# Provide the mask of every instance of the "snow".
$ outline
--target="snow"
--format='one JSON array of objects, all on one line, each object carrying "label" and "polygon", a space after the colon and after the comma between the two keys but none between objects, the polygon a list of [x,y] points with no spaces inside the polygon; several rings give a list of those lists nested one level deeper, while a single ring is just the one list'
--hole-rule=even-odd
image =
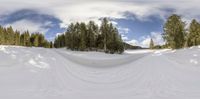
[{"label": "snow", "polygon": [[137,49],[139,50],[125,50],[125,53],[133,54],[146,53],[153,52],[153,50],[145,49],[141,50]]},{"label": "snow", "polygon": [[171,50],[167,49],[159,50],[131,50],[125,51],[125,53],[121,55],[117,54],[112,55],[98,52],[81,52],[67,51],[64,49],[29,48],[16,46],[0,46],[0,98],[3,99],[200,99],[200,47],[195,47],[178,50]]},{"label": "snow", "polygon": [[198,63],[199,62],[195,59],[190,59],[190,62],[197,65]]},{"label": "snow", "polygon": [[48,68],[49,64],[48,64],[44,62],[37,62],[33,59],[30,59],[29,61],[30,65],[32,65],[39,68],[45,68],[43,69]]}]

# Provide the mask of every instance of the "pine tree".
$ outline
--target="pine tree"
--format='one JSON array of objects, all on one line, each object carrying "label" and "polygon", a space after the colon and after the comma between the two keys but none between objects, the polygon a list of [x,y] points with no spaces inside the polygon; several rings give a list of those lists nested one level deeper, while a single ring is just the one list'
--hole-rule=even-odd
[{"label": "pine tree", "polygon": [[189,47],[192,46],[196,46],[200,44],[200,25],[194,18],[191,23],[189,28],[188,41],[187,42]]},{"label": "pine tree", "polygon": [[30,34],[28,30],[25,32],[24,33],[24,43],[25,45],[23,46],[31,46],[30,41]]},{"label": "pine tree", "polygon": [[164,32],[163,37],[165,41],[166,39],[167,45],[168,45],[173,49],[182,48],[184,46],[185,38],[185,23],[183,22],[182,21],[180,16],[174,14],[168,18],[167,21],[164,26]]},{"label": "pine tree", "polygon": [[103,40],[103,36],[100,34],[98,34],[96,40],[96,48],[99,49],[103,49],[104,45]]},{"label": "pine tree", "polygon": [[73,37],[74,29],[75,27],[73,23],[72,23],[68,26],[67,31],[65,34],[66,47],[69,49],[72,49],[73,47]]},{"label": "pine tree", "polygon": [[44,40],[43,45],[43,47],[48,48],[50,48],[50,43],[46,40]]},{"label": "pine tree", "polygon": [[21,46],[25,46],[25,36],[26,35],[22,34],[20,36],[20,44]]},{"label": "pine tree", "polygon": [[0,26],[0,44],[4,44],[4,35],[3,28],[4,27]]},{"label": "pine tree", "polygon": [[35,34],[33,32],[30,37],[30,42],[31,46],[35,46],[34,45]]},{"label": "pine tree", "polygon": [[82,22],[83,23],[81,23],[79,28],[80,28],[79,32],[81,33],[79,33],[80,37],[80,49],[78,49],[82,51],[86,50],[87,46],[86,44],[87,38],[86,39],[87,33],[87,31],[86,24]]},{"label": "pine tree", "polygon": [[34,40],[33,44],[35,47],[39,47],[39,43],[38,38],[39,38],[39,34],[37,33],[34,38]]},{"label": "pine tree", "polygon": [[50,48],[54,48],[53,43],[51,40],[50,44]]},{"label": "pine tree", "polygon": [[84,23],[78,23],[78,22],[74,24],[73,23],[69,25],[67,30],[65,33],[65,34],[57,36],[54,41],[54,47],[58,48],[66,46],[68,49],[75,50],[83,51],[87,50],[91,51],[92,50],[100,50],[104,49],[105,52],[114,53],[122,53],[124,50],[124,45],[120,35],[119,34],[118,30],[112,24],[107,21],[105,18],[101,26],[100,31],[98,26],[92,21],[90,21],[87,25]]},{"label": "pine tree", "polygon": [[152,49],[154,48],[154,43],[152,37],[150,40],[150,44],[149,48]]},{"label": "pine tree", "polygon": [[71,34],[69,32],[65,32],[65,47],[68,48],[71,46]]},{"label": "pine tree", "polygon": [[107,44],[108,42],[107,43],[108,38],[107,38],[109,33],[108,32],[109,24],[108,23],[108,19],[106,18],[104,18],[102,22],[100,30],[103,38],[104,51],[107,52]]},{"label": "pine tree", "polygon": [[19,31],[15,31],[15,41],[14,45],[20,45],[20,32]]},{"label": "pine tree", "polygon": [[109,37],[108,44],[107,43],[108,48],[108,52],[112,54],[115,53],[122,53],[124,50],[124,45],[120,35],[119,34],[118,30],[116,29],[118,28],[114,28],[112,24],[110,24],[109,29],[110,34],[106,37]]},{"label": "pine tree", "polygon": [[95,25],[94,21],[90,21],[87,26],[88,28],[88,46],[90,50],[95,47],[95,41],[98,30],[97,26]]},{"label": "pine tree", "polygon": [[38,37],[40,36],[42,39],[43,43],[41,43],[41,47],[48,47],[45,45],[48,45],[49,47],[50,44],[47,40],[46,41],[44,35],[40,33],[32,34],[31,33],[31,37],[29,32],[28,30],[22,33],[20,33],[20,32],[16,30],[14,31],[12,27],[12,26],[5,28],[1,26],[0,27],[0,45],[4,44],[7,45],[14,45],[29,46],[36,46],[37,48],[38,44]]}]

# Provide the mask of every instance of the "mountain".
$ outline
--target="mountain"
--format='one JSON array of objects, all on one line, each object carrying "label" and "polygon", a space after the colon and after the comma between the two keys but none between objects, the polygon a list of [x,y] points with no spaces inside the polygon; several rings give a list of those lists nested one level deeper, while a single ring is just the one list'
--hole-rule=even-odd
[{"label": "mountain", "polygon": [[124,46],[126,50],[129,49],[144,49],[142,47],[138,46],[134,46],[130,44],[124,42]]}]

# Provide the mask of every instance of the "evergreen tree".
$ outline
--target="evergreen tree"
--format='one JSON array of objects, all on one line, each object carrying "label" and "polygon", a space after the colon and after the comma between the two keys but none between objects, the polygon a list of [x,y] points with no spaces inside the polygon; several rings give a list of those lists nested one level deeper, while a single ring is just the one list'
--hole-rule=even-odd
[{"label": "evergreen tree", "polygon": [[0,26],[0,44],[4,44],[4,37],[5,39],[4,35],[3,28],[4,27]]},{"label": "evergreen tree", "polygon": [[6,33],[6,44],[10,45],[14,45],[14,32],[12,27],[11,26],[7,28]]},{"label": "evergreen tree", "polygon": [[100,34],[98,34],[96,40],[96,45],[97,49],[103,49],[104,47],[103,36]]},{"label": "evergreen tree", "polygon": [[103,41],[104,51],[107,52],[107,42],[108,44],[107,39],[109,32],[108,33],[109,26],[108,19],[106,18],[104,18],[102,22],[100,30],[103,38]]},{"label": "evergreen tree", "polygon": [[107,52],[108,50],[108,52],[113,54],[114,53],[122,53],[124,50],[124,45],[120,35],[119,34],[117,28],[114,28],[112,24],[110,24],[109,30],[110,34],[106,37],[110,38],[106,41],[108,42],[107,44],[108,48]]},{"label": "evergreen tree", "polygon": [[25,46],[25,36],[26,35],[22,34],[20,36],[20,44],[21,46]]},{"label": "evergreen tree", "polygon": [[25,32],[24,33],[24,43],[25,45],[23,46],[30,46],[30,34],[28,30]]},{"label": "evergreen tree", "polygon": [[50,48],[54,48],[53,43],[51,40],[50,44]]},{"label": "evergreen tree", "polygon": [[15,31],[15,34],[14,45],[20,45],[20,32],[19,31]]},{"label": "evergreen tree", "polygon": [[95,45],[96,41],[95,43],[98,31],[98,29],[97,25],[95,25],[94,21],[90,21],[87,26],[88,26],[88,37],[87,35],[88,39],[87,37],[88,41],[87,43],[90,50],[95,47],[97,47]]},{"label": "evergreen tree", "polygon": [[46,40],[44,40],[43,43],[43,47],[48,48],[50,48],[50,43]]},{"label": "evergreen tree", "polygon": [[40,33],[34,33],[32,34],[31,34],[29,42],[30,41],[29,45],[30,43],[30,46],[39,47],[45,47],[43,46],[39,46],[39,37]]},{"label": "evergreen tree", "polygon": [[35,33],[31,34],[30,38],[30,42],[31,46],[34,46],[35,34],[33,34]]},{"label": "evergreen tree", "polygon": [[72,32],[72,42],[73,46],[72,50],[79,50],[80,40],[80,33],[81,35],[80,26],[79,28],[80,24],[77,22],[75,25],[75,29],[73,30],[75,30],[73,34]]},{"label": "evergreen tree", "polygon": [[189,29],[189,33],[187,37],[189,37],[187,39],[187,43],[189,47],[191,46],[195,46],[200,45],[200,24],[194,19],[193,19],[190,25]]},{"label": "evergreen tree", "polygon": [[174,14],[168,18],[167,21],[164,26],[164,33],[163,37],[165,41],[166,39],[167,45],[173,49],[183,48],[182,47],[184,46],[185,38],[185,23],[183,22],[182,21],[180,16]]},{"label": "evergreen tree", "polygon": [[38,46],[41,47],[44,45],[44,36],[42,34],[38,34]]},{"label": "evergreen tree", "polygon": [[66,34],[65,32],[65,37],[66,47],[70,49],[74,48],[73,47],[73,35],[72,35],[74,32],[74,25],[72,22],[68,27]]},{"label": "evergreen tree", "polygon": [[37,33],[34,38],[34,43],[32,44],[36,47],[39,47],[39,39],[38,41],[39,37],[39,33]]},{"label": "evergreen tree", "polygon": [[58,35],[55,40],[54,42],[54,46],[57,48],[65,47],[66,46],[65,42],[66,43],[65,39],[65,35],[63,33],[62,35]]},{"label": "evergreen tree", "polygon": [[81,23],[80,26],[80,32],[79,30],[80,34],[80,50],[82,51],[86,50],[87,45],[86,44],[88,39],[89,42],[89,38],[87,38],[87,35],[88,31],[87,33],[87,28],[85,23]]},{"label": "evergreen tree", "polygon": [[74,24],[73,23],[69,25],[67,30],[65,34],[57,36],[54,41],[54,47],[58,48],[65,47],[65,46],[69,49],[74,50],[78,50],[82,51],[89,50],[89,51],[94,50],[99,50],[104,49],[105,52],[112,53],[122,53],[124,50],[124,45],[120,35],[119,34],[118,30],[112,24],[107,21],[107,19],[104,19],[104,20],[102,23],[100,30],[99,29],[98,25],[95,24],[95,22],[91,21],[86,25],[85,23],[78,23],[78,22]]},{"label": "evergreen tree", "polygon": [[152,37],[150,40],[150,44],[149,48],[152,49],[154,48],[154,43]]},{"label": "evergreen tree", "polygon": [[[24,31],[26,32],[20,33],[20,32],[16,30],[14,31],[12,27],[12,26],[5,28],[1,26],[0,27],[0,45],[4,44],[7,45],[14,45],[29,46],[34,46],[38,47],[39,45],[39,41],[38,43],[39,39],[41,42],[40,43],[40,47],[47,47],[48,44],[48,49],[50,44],[47,40],[46,41],[44,35],[40,33],[32,34],[31,33],[31,37],[29,31]],[[40,36],[40,39],[39,38]]]}]

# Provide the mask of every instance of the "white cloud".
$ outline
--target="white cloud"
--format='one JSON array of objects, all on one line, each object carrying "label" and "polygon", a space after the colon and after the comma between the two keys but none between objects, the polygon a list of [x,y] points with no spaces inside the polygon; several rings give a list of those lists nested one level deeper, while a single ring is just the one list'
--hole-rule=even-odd
[{"label": "white cloud", "polygon": [[157,32],[151,32],[150,35],[146,36],[144,36],[140,37],[141,41],[140,39],[139,41],[134,39],[126,42],[132,45],[135,45],[143,47],[147,47],[145,48],[149,47],[150,42],[151,38],[153,39],[154,43],[154,45],[163,45],[165,43],[162,37],[161,33]]},{"label": "white cloud", "polygon": [[118,29],[121,35],[122,34],[128,34],[130,30],[129,28],[118,27]]},{"label": "white cloud", "polygon": [[21,21],[17,21],[11,24],[6,24],[5,27],[7,27],[12,26],[14,30],[18,30],[22,32],[29,30],[29,32],[34,33],[32,32],[36,32],[45,33],[49,30],[45,28],[42,28],[43,24],[50,24],[51,23],[46,23],[40,24],[42,23],[35,23],[31,21],[27,20],[19,20]]},{"label": "white cloud", "polygon": [[121,36],[123,41],[128,41],[129,40],[127,35],[130,31],[130,29],[128,28],[118,27],[118,30]]},{"label": "white cloud", "polygon": [[140,46],[145,47],[147,47],[145,48],[149,47],[150,41],[151,38],[147,37],[147,38],[143,40],[140,44]]},{"label": "white cloud", "polygon": [[134,46],[138,46],[139,44],[139,42],[137,40],[133,39],[129,41],[126,42],[129,44],[133,45]]},{"label": "white cloud", "polygon": [[151,37],[153,40],[155,45],[163,45],[165,43],[163,39],[162,34],[158,32],[151,32]]},{"label": "white cloud", "polygon": [[128,37],[123,34],[121,34],[122,39],[123,41],[127,41],[128,39]]},{"label": "white cloud", "polygon": [[136,19],[143,20],[143,21],[148,20],[148,17],[152,15],[156,15],[162,17],[160,18],[165,18],[165,16],[169,14],[169,11],[163,10],[167,8],[176,10],[173,12],[182,15],[186,19],[197,18],[200,16],[199,9],[200,11],[200,7],[199,5],[200,1],[198,0],[175,0],[177,1],[171,0],[157,0],[139,1],[137,0],[133,1],[111,0],[102,1],[98,0],[83,0],[85,1],[79,0],[59,0],[53,1],[55,0],[36,0],[32,1],[22,0],[1,0],[0,3],[0,15],[12,12],[20,9],[24,9],[26,8],[31,9],[35,9],[42,13],[53,15],[57,17],[61,20],[62,20],[64,24],[67,24],[76,21],[83,21],[94,20],[99,23],[99,18],[104,17],[110,17],[116,19],[127,18],[131,18],[132,20],[132,17],[124,15],[126,11],[134,15]]},{"label": "white cloud", "polygon": [[[200,1],[198,0],[125,0],[127,1],[121,0],[67,0],[31,0],[33,1],[27,0],[0,0],[0,16],[3,15],[8,14],[17,10],[24,9],[34,9],[41,13],[55,16],[55,17],[60,19],[63,23],[60,24],[61,27],[66,27],[69,23],[79,21],[89,22],[87,21],[92,20],[98,23],[99,24],[101,23],[99,19],[100,18],[105,17],[109,17],[115,19],[135,19],[136,18],[142,21],[149,21],[149,16],[155,15],[159,17],[164,20],[166,20],[166,16],[167,16],[172,13],[180,14],[187,23],[193,18],[195,18],[200,19],[200,15],[199,11],[200,9],[200,5],[199,7]],[[23,30],[22,25],[27,27],[24,29],[29,29],[32,31],[47,31],[39,26],[42,26],[39,24],[35,25],[35,23],[27,22],[28,26],[24,25],[27,20],[25,21],[21,21],[13,23],[14,27],[19,28]],[[149,43],[149,38],[151,37],[146,36],[139,44],[143,46],[147,46],[147,43]],[[162,44],[161,37],[154,33],[153,33],[149,36],[155,36],[155,42],[158,43],[157,41],[161,41]],[[126,11],[130,14],[134,15],[134,18],[130,15],[126,15]],[[126,40],[129,38],[125,35],[122,38]],[[124,33],[127,33],[128,29],[124,29]],[[119,23],[114,22],[116,26]],[[169,11],[169,9],[173,11],[173,12]]]}]

